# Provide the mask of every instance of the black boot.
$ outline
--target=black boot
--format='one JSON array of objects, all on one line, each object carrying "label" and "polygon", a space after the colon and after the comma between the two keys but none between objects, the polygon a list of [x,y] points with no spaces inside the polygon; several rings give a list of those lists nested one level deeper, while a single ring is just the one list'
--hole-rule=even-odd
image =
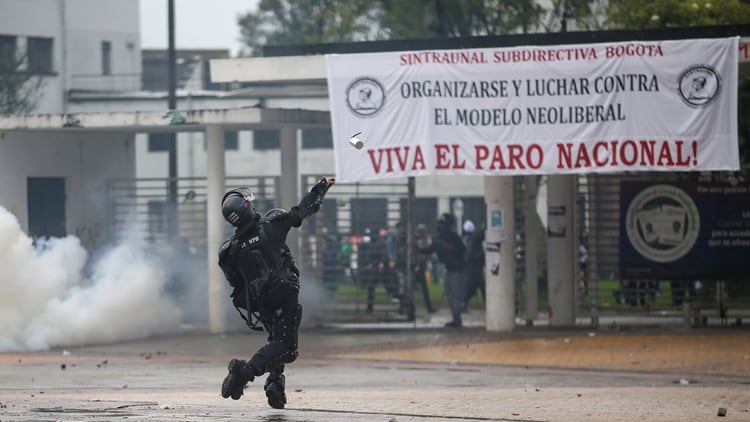
[{"label": "black boot", "polygon": [[282,374],[277,375],[270,373],[267,379],[264,387],[268,401],[268,404],[275,409],[283,409],[286,403],[285,386],[285,376]]},{"label": "black boot", "polygon": [[243,391],[246,384],[254,380],[254,369],[243,360],[232,359],[228,366],[228,374],[223,381],[221,393],[223,398],[231,397],[234,400],[238,400],[243,395]]}]

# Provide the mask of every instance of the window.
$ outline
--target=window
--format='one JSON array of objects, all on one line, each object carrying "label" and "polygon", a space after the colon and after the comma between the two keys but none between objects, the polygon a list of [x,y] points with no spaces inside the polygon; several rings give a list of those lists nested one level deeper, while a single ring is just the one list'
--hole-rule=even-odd
[{"label": "window", "polygon": [[269,150],[280,149],[280,134],[279,130],[254,130],[253,133],[254,142],[253,142],[255,150]]},{"label": "window", "polygon": [[168,151],[171,138],[169,133],[148,133],[148,152],[155,152]]},{"label": "window", "polygon": [[238,139],[239,131],[225,131],[224,134],[225,150],[239,150],[238,143]]},{"label": "window", "polygon": [[51,38],[29,37],[27,41],[28,63],[28,68],[29,72],[39,74],[48,74],[53,72],[52,60],[53,58],[53,39]]},{"label": "window", "polygon": [[302,129],[302,149],[329,149],[333,148],[332,136],[332,132],[330,128],[324,129]]},{"label": "window", "polygon": [[16,70],[16,65],[17,61],[16,54],[16,37],[12,36],[0,36],[0,72],[12,72]]},{"label": "window", "polygon": [[102,41],[101,46],[102,70],[102,75],[111,75],[111,67],[112,63],[111,62],[112,58],[111,43],[110,41]]}]

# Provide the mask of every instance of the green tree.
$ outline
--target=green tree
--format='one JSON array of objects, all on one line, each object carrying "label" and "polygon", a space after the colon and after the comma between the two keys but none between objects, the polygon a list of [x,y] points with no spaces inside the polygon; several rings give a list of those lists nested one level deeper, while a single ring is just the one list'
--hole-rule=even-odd
[{"label": "green tree", "polygon": [[[608,27],[636,30],[643,29],[719,25],[746,24],[750,23],[750,3],[738,0],[701,0],[697,1],[681,0],[613,0],[608,13]],[[746,75],[740,77],[738,89],[738,132],[741,164],[744,169],[750,169],[750,120],[746,117],[750,111],[750,77]]]},{"label": "green tree", "polygon": [[378,22],[386,37],[390,39],[421,39],[428,38],[435,35],[433,29],[436,24],[436,16],[432,11],[432,0],[415,0],[411,1],[391,0],[379,0],[379,5]]},{"label": "green tree", "polygon": [[[261,0],[256,11],[250,12],[239,17],[238,21],[244,46],[243,55],[259,55],[263,45],[285,45],[393,39],[439,38],[535,32],[543,28],[541,20],[546,11],[533,0],[296,0]],[[590,0],[574,0],[581,2]]]},{"label": "green tree", "polygon": [[612,0],[607,15],[609,28],[638,29],[719,25],[744,24],[750,22],[750,4],[744,1],[735,0]]},{"label": "green tree", "polygon": [[529,0],[380,0],[380,24],[389,39],[431,38],[440,38],[491,35],[497,35],[522,32],[532,32],[539,29],[544,11],[536,2]]},{"label": "green tree", "polygon": [[601,30],[604,26],[604,22],[606,18],[606,0],[555,0],[546,14],[546,21],[543,28],[547,32],[563,32],[569,30],[583,31],[594,30]]},{"label": "green tree", "polygon": [[284,45],[363,41],[379,38],[377,27],[377,8],[375,2],[363,0],[261,0],[256,11],[241,15],[238,19],[242,41],[245,46],[241,55],[258,56],[263,45]]},{"label": "green tree", "polygon": [[24,53],[15,54],[14,52],[10,52],[1,56],[5,58],[0,61],[0,114],[28,113],[33,111],[36,107],[45,80],[40,76],[27,71],[27,55]]}]

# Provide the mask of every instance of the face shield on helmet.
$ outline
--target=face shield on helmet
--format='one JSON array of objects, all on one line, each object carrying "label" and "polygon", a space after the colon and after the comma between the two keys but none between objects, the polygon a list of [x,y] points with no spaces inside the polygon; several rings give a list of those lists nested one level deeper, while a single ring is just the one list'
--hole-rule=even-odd
[{"label": "face shield on helmet", "polygon": [[256,220],[257,216],[255,208],[252,201],[256,198],[248,188],[236,188],[226,193],[222,199],[222,213],[226,221],[235,227],[239,227]]}]

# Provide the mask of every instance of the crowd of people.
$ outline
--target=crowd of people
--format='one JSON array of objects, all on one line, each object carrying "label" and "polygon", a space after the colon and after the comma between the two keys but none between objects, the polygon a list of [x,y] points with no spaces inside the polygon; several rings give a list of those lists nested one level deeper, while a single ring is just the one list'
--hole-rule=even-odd
[{"label": "crowd of people", "polygon": [[[485,299],[484,260],[484,225],[477,226],[473,221],[468,219],[463,222],[461,235],[457,231],[458,225],[454,215],[444,212],[436,220],[436,233],[430,233],[425,224],[417,224],[414,231],[415,252],[411,266],[415,296],[420,297],[428,314],[438,312],[429,286],[442,283],[444,295],[451,312],[451,321],[445,325],[451,327],[462,327],[461,313],[467,312],[470,301],[477,296]],[[407,259],[408,242],[406,224],[399,220],[391,230],[365,228],[359,236],[336,236],[325,230],[318,249],[319,273],[323,286],[333,295],[340,284],[350,282],[365,291],[365,312],[374,313],[376,303],[376,292],[380,286],[388,297],[399,304],[399,312],[406,312],[409,304],[406,286],[408,276]]]}]

